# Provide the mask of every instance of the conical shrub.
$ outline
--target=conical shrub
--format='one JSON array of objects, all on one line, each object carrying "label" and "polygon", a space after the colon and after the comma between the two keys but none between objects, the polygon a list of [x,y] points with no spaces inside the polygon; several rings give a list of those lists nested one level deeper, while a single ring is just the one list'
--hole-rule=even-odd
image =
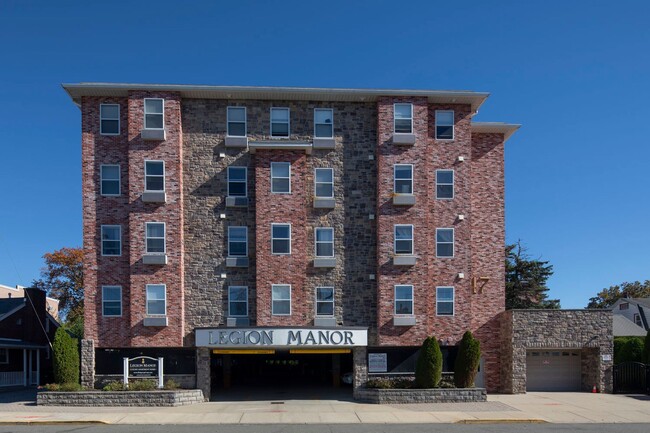
[{"label": "conical shrub", "polygon": [[427,337],[423,343],[416,365],[415,380],[415,384],[417,388],[434,388],[438,386],[440,382],[442,374],[442,353],[437,340],[433,337]]},{"label": "conical shrub", "polygon": [[480,347],[480,343],[473,335],[470,331],[466,331],[461,341],[455,363],[454,380],[456,388],[468,388],[474,386],[474,380],[478,370],[481,354]]},{"label": "conical shrub", "polygon": [[56,332],[53,344],[53,370],[55,382],[59,384],[75,383],[79,383],[79,376],[80,368],[78,346],[78,341],[70,336],[61,326]]}]

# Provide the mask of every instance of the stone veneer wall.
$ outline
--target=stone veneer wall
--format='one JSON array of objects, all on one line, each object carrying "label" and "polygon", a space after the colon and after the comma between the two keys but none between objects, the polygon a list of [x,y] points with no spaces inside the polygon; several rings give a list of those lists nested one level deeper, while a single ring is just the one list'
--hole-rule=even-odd
[{"label": "stone veneer wall", "polygon": [[[376,164],[374,160],[376,141],[376,107],[374,103],[319,102],[185,99],[182,107],[184,155],[185,226],[186,346],[193,343],[193,329],[197,327],[225,326],[227,314],[227,287],[231,285],[248,285],[250,325],[312,325],[315,308],[315,287],[335,286],[335,315],[338,325],[376,327],[376,301],[375,284],[368,276],[376,274],[374,221],[368,217],[376,212]],[[313,110],[318,107],[334,109],[335,150],[315,149],[307,156],[304,151],[260,151],[251,155],[246,148],[225,148],[227,106],[246,106],[249,141],[269,140],[269,113],[272,106],[289,107],[291,111],[291,141],[311,141],[313,135]],[[249,268],[226,268],[228,224],[249,227]],[[248,188],[249,206],[245,208],[227,208],[224,203],[227,192],[227,169],[229,165],[248,167]],[[335,227],[336,268],[313,268],[314,242],[314,227]],[[336,208],[332,209],[314,209],[312,205],[314,190],[314,169],[318,167],[334,168]],[[269,164],[271,160],[294,161],[292,168],[292,195],[270,195]],[[292,222],[292,256],[270,256],[270,222]],[[270,284],[292,283],[292,315],[287,318],[270,316]]]},{"label": "stone veneer wall", "polygon": [[81,339],[80,355],[81,373],[81,385],[85,388],[90,388],[95,386],[95,353],[94,340]]},{"label": "stone veneer wall", "polygon": [[[511,393],[522,393],[526,391],[526,350],[547,348],[554,349],[582,349],[582,387],[584,391],[590,391],[595,383],[601,392],[612,392],[613,344],[613,327],[612,312],[608,310],[508,310],[501,315],[501,339],[502,355],[501,370],[502,392]],[[610,361],[603,360],[603,355],[609,355]]]},{"label": "stone veneer wall", "polygon": [[487,394],[485,388],[469,388],[465,389],[449,388],[425,389],[373,389],[363,388],[355,391],[354,399],[368,403],[385,404],[416,403],[440,403],[463,402],[483,402],[487,401]]},{"label": "stone veneer wall", "polygon": [[37,396],[37,405],[41,406],[77,406],[94,407],[113,406],[136,407],[174,407],[195,404],[204,402],[204,397],[201,390],[177,390],[173,391],[135,391],[113,392],[96,391],[74,392],[55,392],[47,391],[39,392]]}]

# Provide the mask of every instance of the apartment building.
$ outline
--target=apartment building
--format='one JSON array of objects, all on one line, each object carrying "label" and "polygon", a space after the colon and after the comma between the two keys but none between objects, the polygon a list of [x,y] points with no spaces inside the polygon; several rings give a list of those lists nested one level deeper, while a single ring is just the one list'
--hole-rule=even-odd
[{"label": "apartment building", "polygon": [[492,392],[501,388],[500,315],[504,310],[504,144],[519,125],[472,121],[489,94],[465,91],[292,88],[81,83],[63,86],[81,110],[86,327],[82,346],[83,380],[86,385],[122,373],[122,358],[136,354],[164,358],[166,375],[211,394],[239,386],[286,385],[343,386],[350,378],[355,389],[372,376],[413,374],[418,347],[431,334],[441,342],[447,370],[452,370],[457,345],[464,331],[472,330],[482,342],[483,357],[478,381]]}]

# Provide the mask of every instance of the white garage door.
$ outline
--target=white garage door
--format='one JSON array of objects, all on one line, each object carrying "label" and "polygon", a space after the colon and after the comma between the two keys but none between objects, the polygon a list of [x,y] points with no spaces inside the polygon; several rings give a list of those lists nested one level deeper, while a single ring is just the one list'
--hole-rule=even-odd
[{"label": "white garage door", "polygon": [[558,350],[542,350],[528,350],[526,362],[526,387],[527,391],[581,391],[581,360],[580,351]]}]

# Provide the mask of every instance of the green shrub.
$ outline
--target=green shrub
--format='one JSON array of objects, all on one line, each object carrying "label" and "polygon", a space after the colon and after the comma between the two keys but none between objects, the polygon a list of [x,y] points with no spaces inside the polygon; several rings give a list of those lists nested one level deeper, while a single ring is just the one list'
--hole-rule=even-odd
[{"label": "green shrub", "polygon": [[139,380],[130,381],[128,387],[129,391],[149,391],[157,389],[157,381],[150,379],[137,379]]},{"label": "green shrub", "polygon": [[434,388],[438,386],[440,382],[442,374],[442,354],[437,340],[433,337],[427,337],[423,343],[416,365],[415,380],[415,387],[420,388]]},{"label": "green shrub", "polygon": [[122,381],[115,380],[117,381],[111,381],[104,385],[103,390],[104,391],[123,391],[127,389]]},{"label": "green shrub", "polygon": [[369,379],[366,383],[366,387],[368,388],[379,389],[388,389],[392,388],[392,385],[390,379],[384,378],[372,378],[374,379]]},{"label": "green shrub", "polygon": [[642,362],[643,358],[644,344],[643,339],[639,337],[631,337],[626,340],[620,349],[619,362]]},{"label": "green shrub", "polygon": [[164,389],[167,390],[173,390],[180,389],[180,384],[172,379],[168,379],[164,384]]},{"label": "green shrub", "polygon": [[644,340],[643,358],[642,356],[642,358],[644,363],[649,364],[650,364],[650,330],[649,330]]},{"label": "green shrub", "polygon": [[83,391],[83,387],[77,383],[69,383],[59,384],[55,383],[53,384],[48,384],[43,387],[48,391],[69,392],[74,392]]},{"label": "green shrub", "polygon": [[53,384],[45,384],[43,388],[48,391],[59,391],[60,389],[60,385],[56,383],[51,383]]},{"label": "green shrub", "polygon": [[53,346],[53,369],[55,382],[59,384],[79,383],[79,367],[80,369],[78,346],[78,341],[73,339],[62,327],[56,330]]},{"label": "green shrub", "polygon": [[466,331],[460,343],[457,357],[456,358],[454,374],[454,383],[457,388],[466,388],[473,387],[475,377],[477,373],[480,361],[481,354],[479,341],[475,338],[470,331]]}]

